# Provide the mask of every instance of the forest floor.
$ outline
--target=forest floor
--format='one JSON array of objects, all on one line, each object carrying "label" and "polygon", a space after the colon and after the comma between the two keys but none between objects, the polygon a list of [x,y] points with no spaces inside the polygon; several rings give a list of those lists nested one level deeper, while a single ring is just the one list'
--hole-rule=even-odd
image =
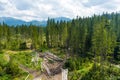
[{"label": "forest floor", "polygon": [[[37,70],[33,70],[23,65],[18,66],[24,71],[28,73],[28,75],[32,75],[33,76],[33,80],[41,80],[39,79],[44,80],[61,80],[62,78],[62,73],[61,75],[62,71],[61,73],[62,65],[64,65],[64,61],[62,61],[62,59],[58,57],[57,56],[52,54],[53,53],[48,52],[47,53],[43,53],[41,54],[45,54],[44,57],[44,58],[41,64],[43,65],[44,64],[43,68],[44,70],[45,71]],[[50,75],[48,72],[49,69]]]},{"label": "forest floor", "polygon": [[115,65],[117,64],[112,64],[114,67],[119,68],[120,68],[120,64],[118,65],[119,64]]},{"label": "forest floor", "polygon": [[[66,58],[66,57],[65,53],[59,54],[62,52],[56,53],[58,52],[57,49],[55,53],[55,49],[52,53],[50,53],[51,51],[39,53],[38,54],[43,54],[41,55],[45,57],[44,58],[45,59],[42,59],[42,63],[44,63],[52,74],[53,73],[55,74],[49,75],[46,69],[44,67],[44,69],[42,72],[41,69],[35,69],[35,68],[31,62],[31,60],[33,56],[31,57],[32,54],[34,54],[32,50],[15,51],[5,50],[3,50],[3,53],[5,53],[0,55],[4,55],[1,57],[6,60],[8,62],[9,62],[11,57],[9,56],[14,56],[11,58],[14,58],[12,59],[18,63],[20,63],[19,66],[20,69],[25,72],[24,76],[22,75],[25,80],[31,80],[30,78],[32,78],[32,80],[57,80],[61,80],[62,76],[62,72],[60,71],[65,61],[64,58]],[[93,65],[93,62],[89,61],[91,62],[88,61],[84,63],[82,63],[84,64],[80,66],[82,67],[78,70],[69,72],[68,78],[71,80],[74,80],[69,77],[75,75],[76,72],[79,76],[78,75],[79,79],[83,76],[81,75],[84,75],[90,71]],[[115,68],[116,68],[120,69],[120,64],[110,64]],[[41,56],[40,55],[37,56],[40,58],[42,58],[44,57],[39,57]],[[74,56],[70,56],[68,57],[72,57]],[[58,71],[56,74],[57,69]],[[41,66],[40,63],[39,66]]]},{"label": "forest floor", "polygon": [[[61,73],[58,73],[58,74],[51,76],[46,75],[46,73],[41,73],[41,71],[38,71],[37,70],[35,71],[35,70],[32,70],[22,65],[20,65],[20,67],[22,70],[28,73],[28,75],[32,75],[33,76],[33,80],[61,80],[61,77],[62,76]],[[26,78],[26,80],[29,80]],[[27,77],[27,76],[26,76]]]},{"label": "forest floor", "polygon": [[[24,71],[28,73],[28,75],[30,75],[36,80],[38,80],[36,78],[41,76],[41,72],[37,70],[33,70],[24,66],[25,65],[20,65],[19,67]],[[27,78],[25,79],[27,80]],[[27,76],[26,75],[26,77],[27,77]]]}]

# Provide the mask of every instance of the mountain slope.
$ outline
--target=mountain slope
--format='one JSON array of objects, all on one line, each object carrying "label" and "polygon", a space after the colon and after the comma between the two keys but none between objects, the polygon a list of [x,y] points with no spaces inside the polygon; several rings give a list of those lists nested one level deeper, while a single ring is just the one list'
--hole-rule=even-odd
[{"label": "mountain slope", "polygon": [[53,19],[55,19],[55,22],[60,21],[70,21],[71,19],[64,17],[58,17]]},{"label": "mountain slope", "polygon": [[17,25],[26,24],[26,22],[21,20],[9,17],[1,17],[0,19],[0,23],[4,23],[2,22],[6,23],[6,24],[11,26],[12,25]]},{"label": "mountain slope", "polygon": [[[3,22],[7,24],[8,25],[12,26],[12,25],[16,26],[17,25],[23,25],[21,24],[30,25],[31,24],[39,26],[46,26],[47,25],[47,21],[43,20],[45,21],[39,21],[35,20],[27,22],[22,20],[17,19],[10,17],[0,17],[0,23],[4,23]],[[55,22],[63,20],[61,21],[70,21],[71,19],[64,17],[58,17],[53,19],[55,19]]]}]

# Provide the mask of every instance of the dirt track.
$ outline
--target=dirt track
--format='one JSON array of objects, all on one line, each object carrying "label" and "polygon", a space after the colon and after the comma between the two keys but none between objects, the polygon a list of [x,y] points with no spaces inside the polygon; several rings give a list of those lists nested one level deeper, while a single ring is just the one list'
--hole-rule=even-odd
[{"label": "dirt track", "polygon": [[[20,65],[20,68],[26,72],[27,72],[32,75],[34,79],[32,80],[62,80],[62,74],[61,70],[63,65],[64,65],[65,60],[60,59],[60,58],[55,55],[52,55],[54,54],[47,52],[49,53],[44,53],[44,56],[42,53],[42,57],[40,56],[38,57],[43,58],[43,61],[41,65],[43,65],[43,71],[41,72],[42,71],[38,71],[32,70],[22,65]],[[41,55],[40,52],[39,54]]]}]

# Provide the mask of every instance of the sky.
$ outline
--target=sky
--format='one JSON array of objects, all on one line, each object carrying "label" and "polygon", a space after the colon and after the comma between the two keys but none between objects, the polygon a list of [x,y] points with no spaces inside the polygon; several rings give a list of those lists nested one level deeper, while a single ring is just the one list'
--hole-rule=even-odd
[{"label": "sky", "polygon": [[64,17],[71,18],[71,19],[76,17],[77,16],[83,17],[92,16],[93,14],[97,14],[98,15],[103,13],[104,12],[109,12],[107,13],[116,12],[120,12],[120,0],[0,0],[0,17],[11,17],[27,21],[36,20],[47,20],[49,16],[51,18],[60,17]]}]

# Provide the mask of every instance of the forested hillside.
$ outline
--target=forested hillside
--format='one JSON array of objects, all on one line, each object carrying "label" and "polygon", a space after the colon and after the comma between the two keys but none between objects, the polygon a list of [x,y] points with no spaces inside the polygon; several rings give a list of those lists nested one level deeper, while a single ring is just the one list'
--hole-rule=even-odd
[{"label": "forested hillside", "polygon": [[[68,74],[70,80],[119,80],[120,78],[120,67],[115,66],[120,64],[120,13],[115,13],[107,14],[109,13],[104,13],[101,15],[95,15],[91,17],[84,17],[86,18],[77,17],[77,18],[67,22],[68,21],[57,21],[57,22],[53,19],[48,19],[46,27],[32,25],[26,26],[28,25],[15,26],[11,26],[4,24],[4,23],[0,25],[0,56],[2,56],[3,52],[3,50],[8,50],[17,51],[21,50],[32,49],[42,51],[45,49],[59,49],[64,51],[64,54],[62,52],[61,54],[66,55],[67,53],[69,56],[64,66],[64,68],[68,68],[70,72],[69,71],[69,76]],[[5,62],[0,62],[0,71],[2,71],[5,73],[3,74],[3,73],[0,72],[0,76],[4,76],[4,75],[5,74],[9,74],[9,72],[5,72],[9,67],[8,64],[2,64]],[[12,73],[13,73],[14,76],[14,70]]]}]

